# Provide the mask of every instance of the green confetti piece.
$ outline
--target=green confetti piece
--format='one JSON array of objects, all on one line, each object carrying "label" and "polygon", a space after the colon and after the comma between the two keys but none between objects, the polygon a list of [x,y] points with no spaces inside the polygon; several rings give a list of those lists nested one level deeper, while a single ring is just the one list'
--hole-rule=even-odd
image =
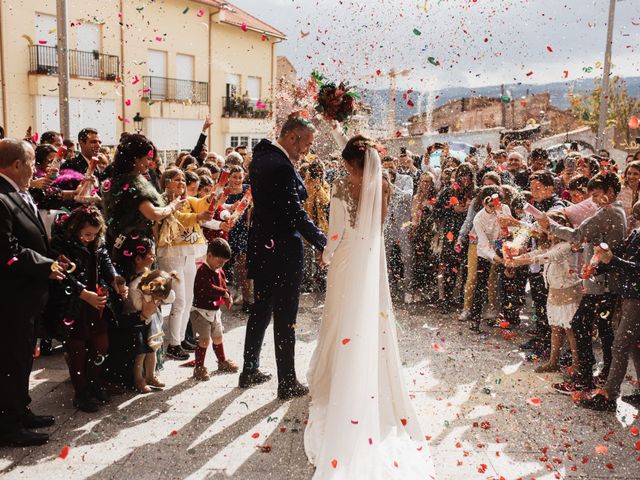
[{"label": "green confetti piece", "polygon": [[413,32],[416,36],[420,36],[422,33],[419,29],[415,28],[414,27]]},{"label": "green confetti piece", "polygon": [[182,12],[182,14],[186,14],[189,10],[191,8],[187,6]]},{"label": "green confetti piece", "polygon": [[269,416],[267,420],[267,423],[269,423],[273,421],[277,421],[278,419],[278,417],[273,417]]},{"label": "green confetti piece", "polygon": [[240,404],[245,406],[247,409],[248,411],[249,407],[248,404],[246,402],[242,401],[241,403],[240,401]]},{"label": "green confetti piece", "polygon": [[440,62],[433,57],[428,57],[428,62],[435,66],[439,66],[440,64]]},{"label": "green confetti piece", "polygon": [[485,387],[481,389],[481,392],[488,395],[491,394],[491,389],[487,387]]},{"label": "green confetti piece", "polygon": [[500,100],[505,103],[508,103],[512,100],[511,99],[508,95],[504,95],[500,97]]},{"label": "green confetti piece", "polygon": [[450,425],[450,422],[446,420],[444,421],[444,425],[447,429]]},{"label": "green confetti piece", "polygon": [[503,379],[499,378],[497,379],[496,379],[495,383],[497,384],[501,384],[502,380]]}]

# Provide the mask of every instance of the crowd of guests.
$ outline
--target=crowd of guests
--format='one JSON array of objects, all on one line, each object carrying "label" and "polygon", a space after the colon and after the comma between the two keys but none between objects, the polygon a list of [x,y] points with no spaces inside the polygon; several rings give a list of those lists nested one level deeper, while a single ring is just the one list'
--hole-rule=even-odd
[{"label": "crowd of guests", "polygon": [[[205,357],[210,344],[221,372],[238,372],[238,365],[224,353],[222,307],[251,311],[252,282],[247,273],[247,242],[251,223],[250,182],[251,153],[246,145],[226,149],[224,156],[206,150],[208,118],[193,151],[180,153],[174,161],[164,165],[153,142],[141,134],[123,134],[115,150],[102,147],[99,131],[87,127],[79,132],[76,143],[53,131],[23,140],[0,139],[0,276],[4,309],[0,387],[9,392],[0,398],[0,445],[29,445],[46,443],[48,436],[30,429],[53,424],[53,417],[35,415],[29,410],[28,379],[34,355],[47,355],[61,342],[74,390],[73,406],[92,413],[109,400],[115,386],[129,387],[145,394],[164,387],[159,374],[167,358],[190,363],[194,380],[208,380]],[[640,317],[634,314],[640,306],[640,236],[634,228],[640,219],[640,151],[617,165],[604,150],[590,156],[573,151],[557,162],[550,162],[547,151],[519,142],[498,149],[475,147],[465,152],[451,152],[447,144],[433,144],[419,157],[402,148],[399,157],[384,156],[382,168],[393,190],[384,229],[390,279],[396,302],[434,306],[479,334],[489,325],[510,341],[520,327],[530,291],[533,306],[531,339],[522,345],[539,372],[561,372],[565,378],[553,386],[588,408],[614,411],[630,354],[640,375]],[[297,168],[309,194],[303,205],[312,222],[327,233],[331,183],[346,173],[338,158],[322,159],[311,153]],[[306,291],[321,292],[325,286],[325,271],[312,248],[307,245],[304,273]],[[603,363],[594,376],[593,332],[596,328],[602,345]],[[622,399],[640,405],[640,392]]]}]

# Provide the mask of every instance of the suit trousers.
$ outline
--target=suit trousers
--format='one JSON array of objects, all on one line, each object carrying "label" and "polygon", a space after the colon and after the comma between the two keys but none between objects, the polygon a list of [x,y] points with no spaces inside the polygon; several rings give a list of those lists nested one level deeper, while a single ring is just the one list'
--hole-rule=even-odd
[{"label": "suit trousers", "polygon": [[33,356],[36,339],[35,334],[35,318],[20,318],[13,316],[10,320],[12,324],[3,329],[3,334],[0,338],[0,349],[3,355],[0,365],[0,416],[0,432],[8,432],[18,428],[20,420],[24,416],[31,401],[29,394],[29,378],[33,363]]},{"label": "suit trousers", "polygon": [[640,379],[640,314],[640,299],[623,299],[620,312],[620,322],[615,335],[612,350],[612,362],[606,384],[604,388],[612,400],[619,396],[621,386],[627,371],[629,356],[631,356],[636,370],[636,378]]},{"label": "suit trousers", "polygon": [[260,365],[260,354],[266,330],[273,314],[274,326],[274,339],[278,379],[280,385],[289,385],[296,381],[295,362],[295,332],[302,276],[302,258],[300,258],[300,268],[290,269],[284,272],[262,272],[254,277],[254,303],[248,320],[245,339],[243,372],[252,372],[258,369]]},{"label": "suit trousers", "polygon": [[571,326],[576,339],[579,362],[576,381],[589,385],[593,383],[592,370],[596,360],[593,352],[592,331],[594,323],[597,325],[600,338],[602,343],[603,357],[603,373],[608,374],[611,366],[614,335],[612,324],[612,320],[618,297],[614,294],[609,293],[600,295],[588,294],[583,295],[581,302],[571,322]]},{"label": "suit trousers", "polygon": [[528,271],[528,278],[531,290],[532,300],[536,317],[536,337],[543,339],[550,339],[551,330],[548,321],[546,310],[548,290],[542,273],[535,273]]}]

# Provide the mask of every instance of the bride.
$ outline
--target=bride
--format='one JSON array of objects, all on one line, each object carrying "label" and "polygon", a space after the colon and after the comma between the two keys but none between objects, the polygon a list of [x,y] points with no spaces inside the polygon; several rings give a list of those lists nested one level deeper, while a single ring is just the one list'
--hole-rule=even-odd
[{"label": "bride", "polygon": [[342,154],[349,176],[335,181],[332,189],[328,243],[323,254],[323,262],[329,264],[326,298],[317,346],[312,358],[308,374],[311,399],[309,419],[304,438],[305,451],[311,463],[317,467],[313,479],[377,480],[388,479],[423,479],[436,478],[426,442],[403,380],[395,324],[389,289],[382,226],[389,200],[390,184],[383,179],[380,157],[372,142],[359,134],[348,141],[335,128],[333,133],[343,150]]}]

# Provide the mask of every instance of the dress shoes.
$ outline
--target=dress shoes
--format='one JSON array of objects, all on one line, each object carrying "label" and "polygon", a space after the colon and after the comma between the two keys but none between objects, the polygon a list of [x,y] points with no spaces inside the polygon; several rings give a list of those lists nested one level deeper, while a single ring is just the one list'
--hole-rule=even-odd
[{"label": "dress shoes", "polygon": [[301,397],[307,395],[309,392],[309,388],[297,381],[295,383],[288,385],[279,385],[278,390],[278,399],[283,400],[288,400],[295,397]]},{"label": "dress shoes", "polygon": [[272,378],[271,374],[264,373],[258,370],[251,372],[247,372],[243,371],[239,377],[239,388],[247,388],[267,382]]},{"label": "dress shoes", "polygon": [[41,415],[37,415],[33,414],[29,409],[26,414],[22,417],[21,421],[23,428],[28,429],[34,429],[43,428],[51,426],[55,423],[55,419],[53,416]]},{"label": "dress shoes", "polygon": [[28,430],[21,426],[17,429],[10,432],[0,433],[0,447],[21,447],[38,446],[46,444],[49,439],[49,435],[44,433],[39,433]]}]

